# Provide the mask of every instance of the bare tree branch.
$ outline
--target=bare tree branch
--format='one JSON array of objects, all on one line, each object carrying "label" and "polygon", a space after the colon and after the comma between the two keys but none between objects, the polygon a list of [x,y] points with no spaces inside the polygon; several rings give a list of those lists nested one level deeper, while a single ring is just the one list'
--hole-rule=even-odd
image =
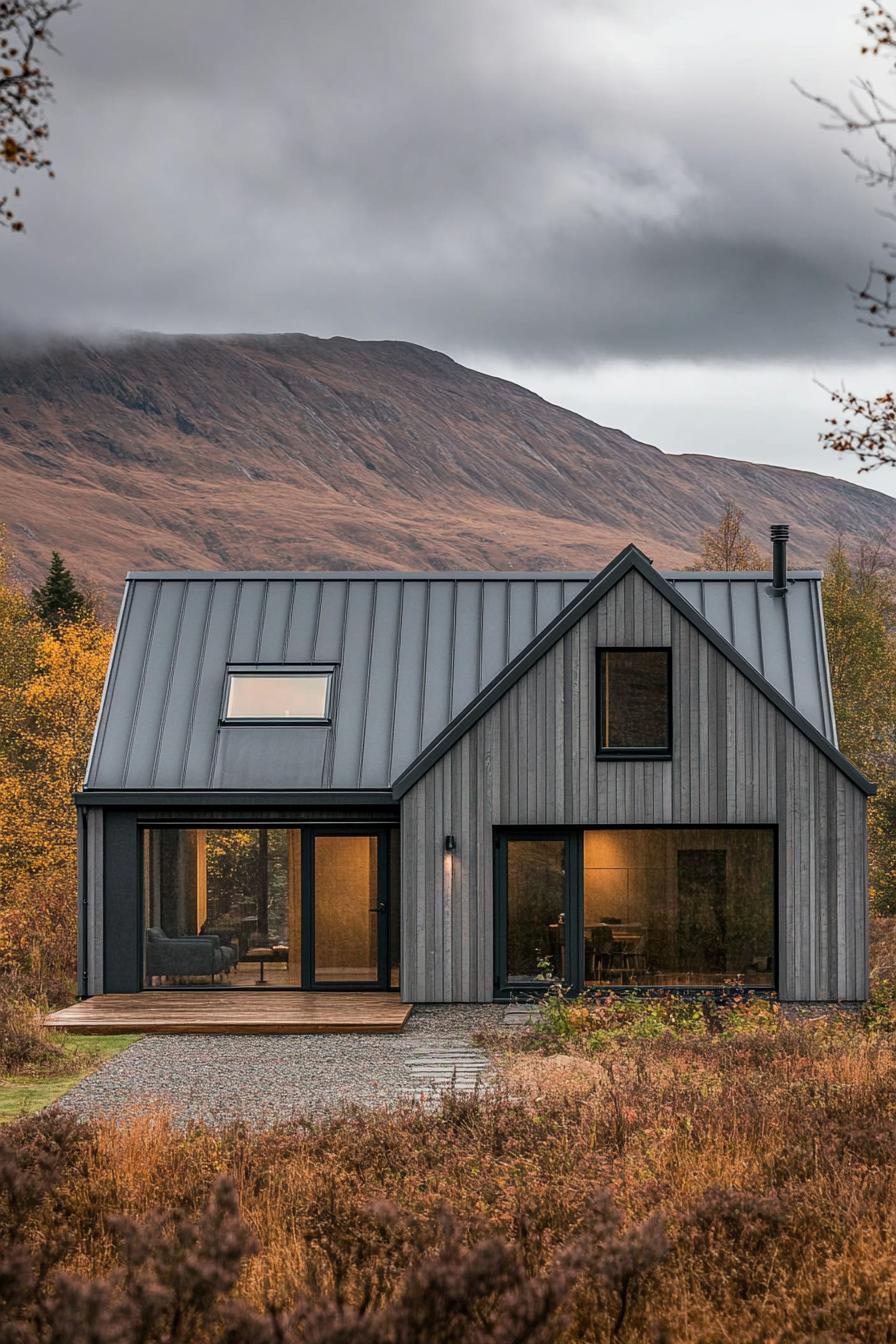
[{"label": "bare tree branch", "polygon": [[[77,0],[0,0],[0,166],[12,174],[26,169],[45,170],[52,176],[51,163],[44,150],[50,130],[45,118],[45,107],[52,100],[53,83],[40,64],[41,48],[54,51],[50,24],[60,13],[70,13],[77,5]],[[21,195],[17,184],[11,192],[0,193],[0,224],[20,233],[25,226],[10,202]]]},{"label": "bare tree branch", "polygon": [[[882,93],[869,77],[856,80],[844,105],[796,86],[799,92],[819,106],[825,114],[823,128],[861,141],[867,148],[854,148],[852,143],[843,146],[843,153],[859,172],[859,180],[868,188],[896,194],[896,98]],[[896,464],[896,397],[889,391],[874,397],[862,397],[844,387],[837,391],[828,390],[836,412],[826,419],[820,439],[823,446],[833,451],[855,455],[863,472]],[[883,243],[883,261],[870,264],[863,286],[849,286],[860,324],[880,333],[885,346],[896,341],[896,239]],[[856,20],[864,36],[861,55],[885,60],[889,77],[896,77],[896,14],[881,5],[864,3]],[[892,224],[896,221],[896,210],[892,205],[879,213]]]}]

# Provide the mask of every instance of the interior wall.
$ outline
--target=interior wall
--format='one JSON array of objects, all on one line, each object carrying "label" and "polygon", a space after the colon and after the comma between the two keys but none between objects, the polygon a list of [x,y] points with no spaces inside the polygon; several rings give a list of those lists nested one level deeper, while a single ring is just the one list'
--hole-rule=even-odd
[{"label": "interior wall", "polygon": [[315,978],[361,980],[377,978],[377,918],[373,912],[378,900],[378,882],[377,865],[378,841],[376,836],[318,836],[315,840]]},{"label": "interior wall", "polygon": [[714,969],[732,976],[753,975],[774,951],[775,886],[774,877],[774,834],[768,829],[660,828],[656,829],[585,830],[583,844],[584,878],[584,924],[586,929],[610,920],[645,928],[650,963],[669,971],[683,970],[678,923],[683,912],[680,857],[698,856],[706,852],[724,855],[720,890],[725,930],[725,964]]}]

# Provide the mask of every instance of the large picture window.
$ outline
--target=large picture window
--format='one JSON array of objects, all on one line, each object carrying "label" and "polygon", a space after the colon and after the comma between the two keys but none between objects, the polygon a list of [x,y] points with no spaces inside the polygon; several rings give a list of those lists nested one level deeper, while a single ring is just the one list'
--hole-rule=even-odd
[{"label": "large picture window", "polygon": [[665,756],[671,753],[671,711],[670,694],[671,650],[663,649],[606,649],[598,651],[598,753],[613,756]]},{"label": "large picture window", "polygon": [[583,836],[585,985],[599,986],[721,986],[730,981],[761,989],[774,987],[774,836],[770,828],[702,828],[588,829]]},{"label": "large picture window", "polygon": [[189,829],[157,827],[143,831],[144,944],[145,978],[148,987],[205,984],[244,986],[266,983],[297,986],[301,985],[301,851],[299,830],[264,828]]},{"label": "large picture window", "polygon": [[677,988],[724,988],[727,984],[767,990],[775,988],[775,931],[776,909],[775,836],[773,827],[659,826],[509,832],[499,837],[497,852],[496,915],[496,974],[499,993],[559,980],[578,991],[660,987]]}]

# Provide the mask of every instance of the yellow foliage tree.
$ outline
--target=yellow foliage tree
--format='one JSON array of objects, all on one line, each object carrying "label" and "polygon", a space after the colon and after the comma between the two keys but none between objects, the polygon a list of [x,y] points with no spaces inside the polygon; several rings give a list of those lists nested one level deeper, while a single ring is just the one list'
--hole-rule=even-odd
[{"label": "yellow foliage tree", "polygon": [[718,526],[704,531],[701,537],[701,553],[697,568],[716,571],[739,571],[762,570],[768,568],[768,560],[744,531],[745,513],[731,499],[724,503],[724,511]]},{"label": "yellow foliage tree", "polygon": [[879,786],[877,794],[869,803],[869,871],[872,907],[878,914],[896,914],[896,628],[896,593],[890,556],[879,548],[864,548],[853,561],[838,542],[829,555],[822,587],[828,650],[840,746],[844,753]]},{"label": "yellow foliage tree", "polygon": [[0,631],[8,612],[7,630],[14,644],[0,668],[0,968],[24,975],[29,987],[59,998],[73,983],[76,954],[76,819],[71,796],[82,782],[111,645],[111,632],[92,618],[71,622],[54,631],[43,630],[32,620],[9,584],[0,582]]}]

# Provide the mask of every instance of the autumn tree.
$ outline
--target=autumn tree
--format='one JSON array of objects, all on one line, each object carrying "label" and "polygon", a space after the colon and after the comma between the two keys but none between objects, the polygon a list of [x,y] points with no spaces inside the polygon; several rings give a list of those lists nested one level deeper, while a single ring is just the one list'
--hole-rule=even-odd
[{"label": "autumn tree", "polygon": [[872,908],[878,913],[896,914],[896,587],[892,555],[886,547],[864,545],[852,559],[839,541],[829,554],[822,588],[828,651],[840,747],[848,758],[878,785],[877,795],[869,801],[869,855]]},{"label": "autumn tree", "polygon": [[34,668],[37,649],[43,631],[25,595],[13,581],[14,558],[6,543],[3,530],[0,525],[0,760],[5,756],[15,717],[14,696],[8,693],[26,682]]},{"label": "autumn tree", "polygon": [[[53,50],[50,24],[59,14],[71,12],[76,6],[76,0],[0,0],[0,165],[13,174],[26,170],[47,170],[52,177],[51,162],[46,152],[49,129],[46,119],[46,106],[52,100],[53,82],[42,67],[41,60],[47,50]],[[0,193],[0,224],[22,232],[24,225],[12,203],[21,194],[17,184],[10,192]]]},{"label": "autumn tree", "polygon": [[[858,171],[861,183],[882,194],[887,202],[881,214],[892,222],[896,215],[896,13],[876,4],[863,4],[856,21],[862,30],[861,56],[883,63],[885,77],[894,84],[890,93],[869,75],[856,80],[846,104],[808,94],[825,112],[824,127],[846,137],[845,155]],[[893,389],[866,396],[844,387],[831,392],[834,409],[820,437],[823,446],[836,452],[851,454],[858,459],[860,471],[869,471],[884,465],[896,465],[896,407]],[[879,259],[870,263],[863,285],[850,287],[860,322],[876,332],[884,344],[896,341],[896,238],[885,242]]]},{"label": "autumn tree", "polygon": [[92,603],[88,594],[79,588],[59,552],[54,550],[46,578],[41,586],[32,590],[32,605],[36,614],[43,624],[54,630],[69,622],[81,620],[92,614]]},{"label": "autumn tree", "polygon": [[111,632],[87,610],[53,628],[38,622],[26,598],[7,575],[0,577],[0,972],[18,974],[27,988],[59,998],[73,987],[76,945],[76,819],[71,795],[82,783],[111,644]]},{"label": "autumn tree", "polygon": [[703,531],[701,538],[701,551],[697,568],[720,571],[764,570],[768,567],[767,559],[744,530],[745,513],[731,499],[724,503],[724,510],[719,526]]}]

